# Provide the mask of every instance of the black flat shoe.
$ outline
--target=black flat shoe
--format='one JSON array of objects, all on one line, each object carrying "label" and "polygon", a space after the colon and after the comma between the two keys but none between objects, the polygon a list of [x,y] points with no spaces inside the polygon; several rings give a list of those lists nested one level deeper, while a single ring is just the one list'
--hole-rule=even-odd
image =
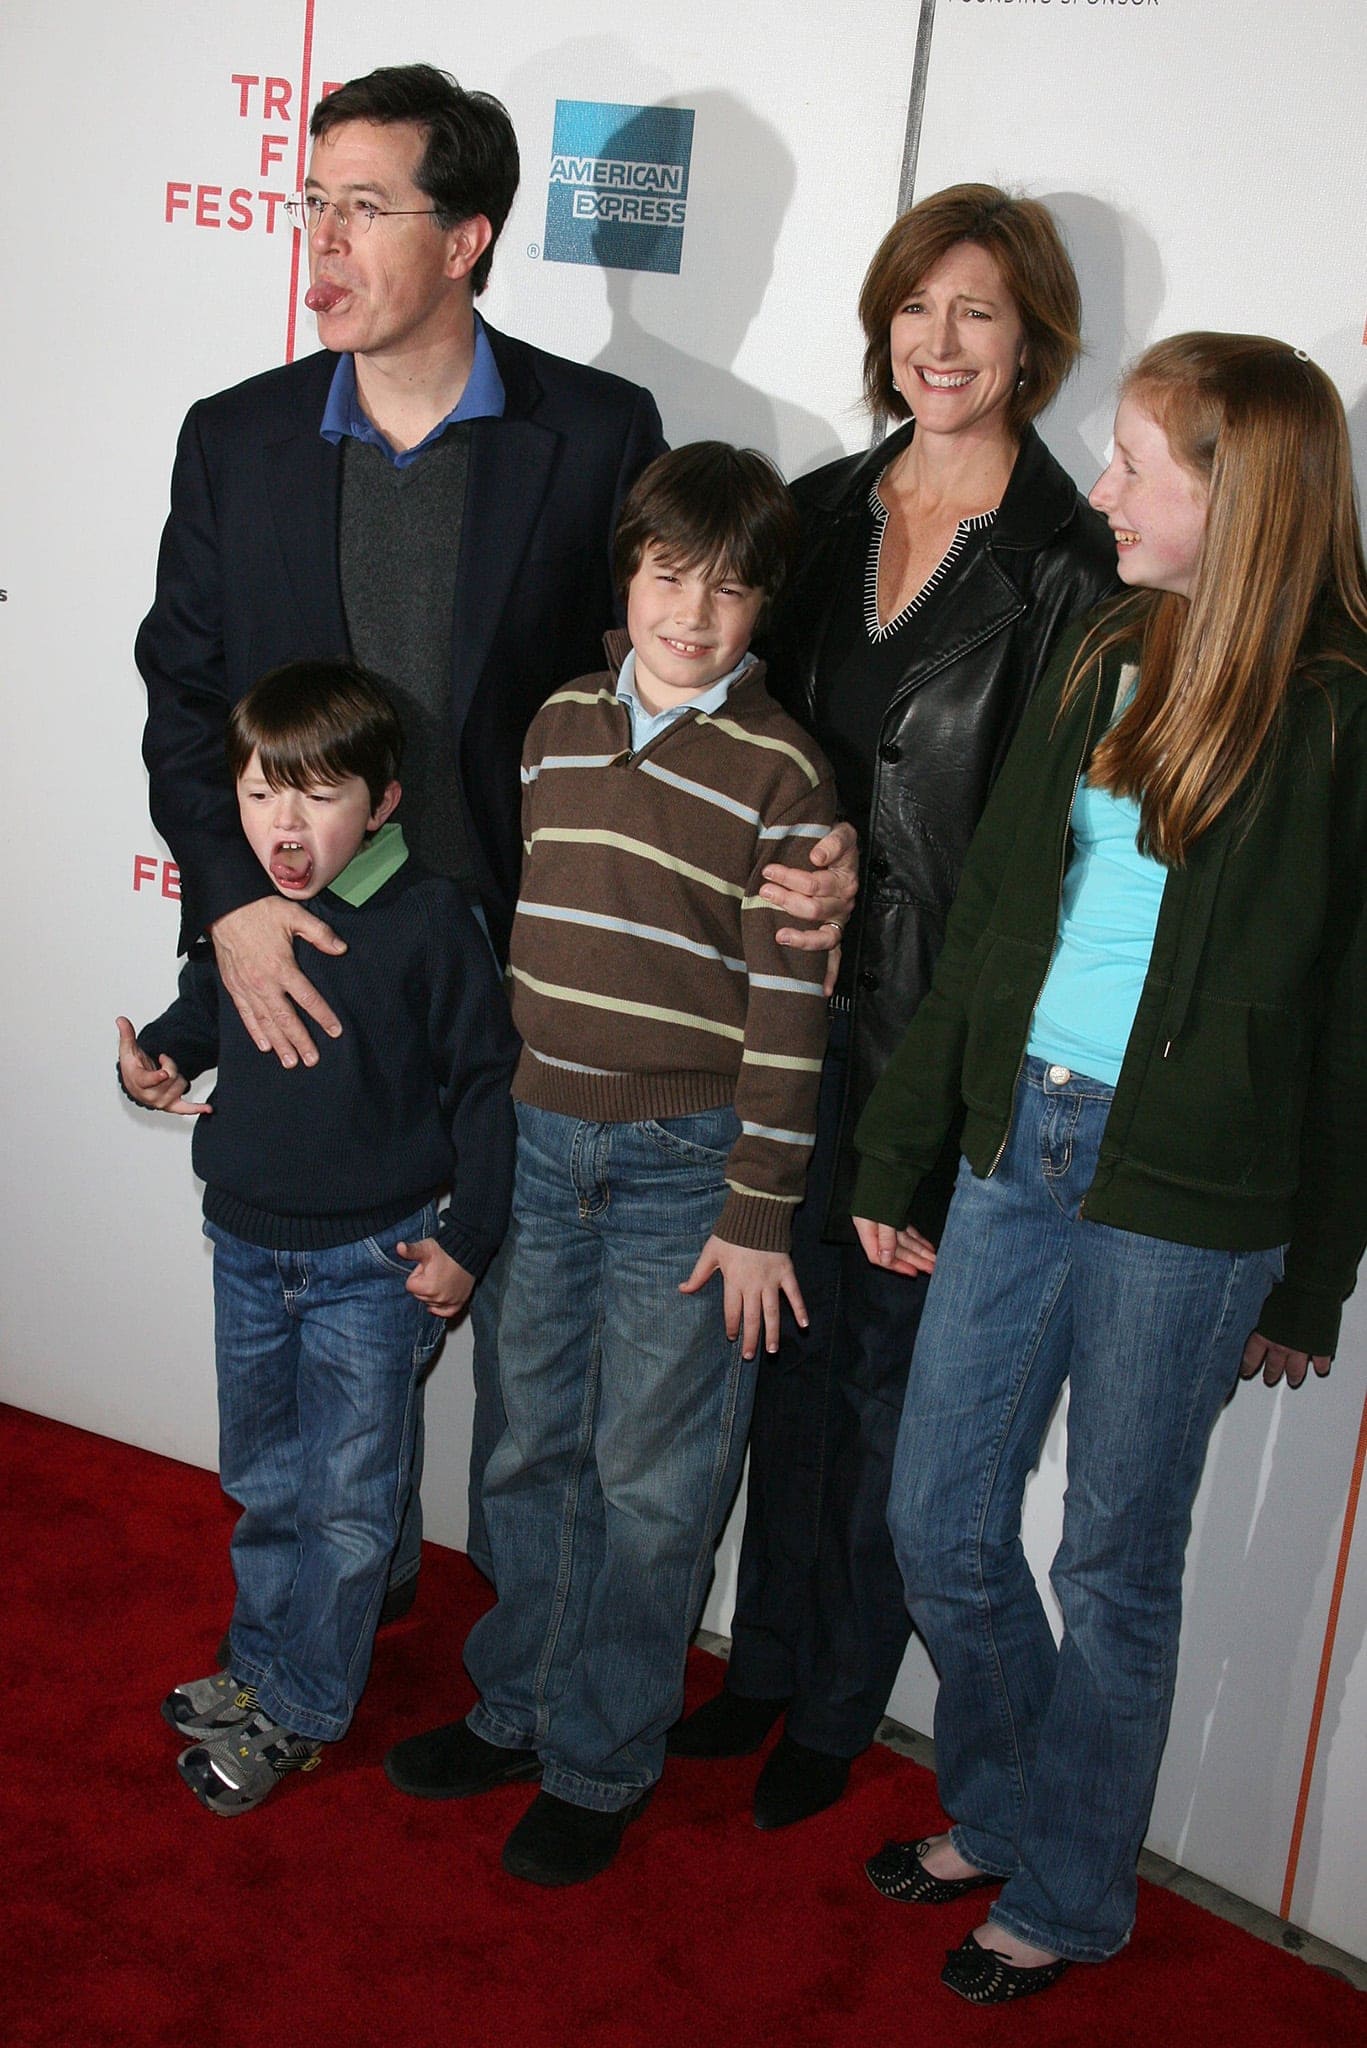
[{"label": "black flat shoe", "polygon": [[756,1785],[754,1797],[754,1822],[757,1828],[771,1830],[794,1824],[820,1812],[837,1802],[846,1789],[851,1760],[814,1750],[796,1741],[785,1732],[767,1759]]},{"label": "black flat shoe", "polygon": [[384,1769],[392,1785],[411,1796],[433,1799],[459,1799],[472,1797],[505,1784],[539,1777],[542,1768],[535,1751],[499,1746],[482,1739],[463,1721],[436,1728],[398,1743],[384,1757]]},{"label": "black flat shoe", "polygon": [[584,1882],[607,1868],[615,1857],[626,1827],[645,1810],[653,1790],[652,1786],[618,1811],[605,1812],[579,1807],[542,1790],[508,1836],[502,1855],[502,1866],[510,1875],[545,1887],[558,1888]]},{"label": "black flat shoe", "polygon": [[958,1947],[949,1951],[940,1981],[969,2002],[981,2005],[1003,2003],[1044,1990],[1055,1984],[1071,1965],[1069,1959],[1060,1958],[1051,1963],[1032,1967],[1013,1964],[998,1952],[983,1948],[971,1933]]},{"label": "black flat shoe", "polygon": [[377,1623],[377,1629],[385,1628],[407,1616],[414,1606],[418,1591],[419,1573],[415,1573],[397,1586],[389,1586],[383,1599]]},{"label": "black flat shoe", "polygon": [[666,1747],[670,1755],[699,1759],[719,1759],[743,1756],[757,1751],[788,1705],[788,1699],[751,1699],[723,1688],[712,1698],[676,1724],[668,1733]]},{"label": "black flat shoe", "polygon": [[922,1858],[931,1845],[929,1837],[914,1843],[887,1841],[877,1854],[866,1861],[864,1868],[869,1880],[883,1896],[901,1903],[936,1905],[948,1903],[980,1887],[1000,1884],[1003,1880],[989,1873],[977,1873],[964,1879],[941,1879],[926,1870]]}]

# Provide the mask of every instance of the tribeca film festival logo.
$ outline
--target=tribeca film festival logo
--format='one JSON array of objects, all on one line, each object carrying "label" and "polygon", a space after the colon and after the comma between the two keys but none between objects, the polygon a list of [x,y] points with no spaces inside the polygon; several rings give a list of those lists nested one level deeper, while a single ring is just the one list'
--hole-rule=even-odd
[{"label": "tribeca film festival logo", "polygon": [[[238,118],[259,128],[255,171],[247,174],[252,181],[233,187],[186,180],[166,181],[164,220],[205,229],[227,229],[243,233],[258,227],[272,234],[289,224],[283,213],[285,199],[294,188],[298,133],[297,92],[289,78],[252,74],[230,74],[230,84],[236,94]],[[319,98],[337,89],[337,81],[324,83]]]},{"label": "tribeca film festival logo", "polygon": [[181,901],[180,872],[178,866],[172,861],[163,857],[143,853],[132,856],[132,889],[135,894],[149,889],[161,897],[177,902]]},{"label": "tribeca film festival logo", "polygon": [[694,118],[694,110],[557,100],[543,254],[550,261],[677,274],[681,266]]}]

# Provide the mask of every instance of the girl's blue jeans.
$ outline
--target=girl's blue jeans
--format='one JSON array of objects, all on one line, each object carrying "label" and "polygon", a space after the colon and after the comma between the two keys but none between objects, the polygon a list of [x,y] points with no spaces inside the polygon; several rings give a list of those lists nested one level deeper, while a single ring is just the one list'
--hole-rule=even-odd
[{"label": "girl's blue jeans", "polygon": [[[1193,1506],[1212,1428],[1234,1385],[1243,1346],[1280,1271],[1279,1250],[1232,1253],[1164,1241],[1088,1221],[1083,1210],[1113,1092],[1103,1084],[1029,1058],[1022,1069],[1007,1148],[987,1179],[962,1168],[915,1348],[893,1479],[889,1519],[912,1613],[940,1673],[935,1732],[940,1793],[961,1856],[1006,1880],[991,1918],[1027,1942],[1079,1961],[1107,1958],[1126,1942],[1136,1909],[1136,1867],[1168,1727],[1180,1626],[1183,1565]],[[1066,1493],[1062,1537],[1050,1574],[1065,1626],[1057,1649],[1020,1537],[1022,1494],[1064,1383],[1069,1389]]]}]

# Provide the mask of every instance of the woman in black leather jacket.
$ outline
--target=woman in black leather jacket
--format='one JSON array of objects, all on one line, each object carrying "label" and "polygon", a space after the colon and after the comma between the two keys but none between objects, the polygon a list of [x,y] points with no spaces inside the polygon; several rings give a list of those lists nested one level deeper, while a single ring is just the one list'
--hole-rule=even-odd
[{"label": "woman in black leather jacket", "polygon": [[[786,1711],[785,1729],[755,1788],[756,1824],[779,1827],[821,1810],[843,1792],[851,1759],[873,1740],[911,1629],[885,1519],[892,1453],[925,1284],[875,1271],[859,1251],[849,1219],[853,1126],[928,985],[969,841],[1021,713],[1064,626],[1117,587],[1112,538],[1029,424],[1061,386],[1080,349],[1077,280],[1047,208],[982,185],[962,185],[928,198],[894,224],[873,259],[860,298],[869,409],[906,423],[870,453],[830,464],[797,484],[804,544],[773,650],[770,684],[825,749],[862,846],[861,891],[842,957],[807,1196],[795,1224],[793,1253],[811,1322],[763,1361],[751,1438],[749,1485],[731,1658],[723,1691],[672,1732],[673,1753],[711,1758],[751,1752]],[[943,1223],[958,1149],[952,1140],[912,1219],[933,1240]]]}]

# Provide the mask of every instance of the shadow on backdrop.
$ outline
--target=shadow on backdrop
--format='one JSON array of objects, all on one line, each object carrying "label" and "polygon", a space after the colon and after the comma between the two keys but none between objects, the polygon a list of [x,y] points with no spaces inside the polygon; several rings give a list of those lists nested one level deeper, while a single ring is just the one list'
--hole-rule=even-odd
[{"label": "shadow on backdrop", "polygon": [[[610,337],[594,360],[597,365],[643,382],[656,393],[672,443],[712,437],[757,447],[774,457],[791,477],[843,453],[843,446],[830,421],[737,375],[733,366],[761,305],[772,274],[773,251],[795,187],[795,161],[776,130],[730,92],[682,92],[657,101],[659,107],[690,107],[695,114],[682,270],[678,278],[622,264],[621,237],[607,224],[595,233],[595,254],[602,267],[612,325]],[[648,126],[650,109],[614,133],[607,153],[630,159],[650,153],[647,141],[637,145],[636,130]],[[639,250],[652,231],[637,227],[633,237]]]},{"label": "shadow on backdrop", "polygon": [[1105,463],[1112,434],[1118,380],[1127,363],[1156,336],[1154,327],[1164,296],[1164,270],[1157,245],[1139,223],[1089,194],[1065,191],[1038,194],[1060,226],[1078,277],[1081,292],[1084,353],[1073,374],[1038,426],[1047,444],[1084,493],[1090,490]]},{"label": "shadow on backdrop", "polygon": [[[1164,1852],[1200,1871],[1206,1846],[1217,1842],[1220,1882],[1276,1903],[1289,1845],[1289,1818],[1297,1797],[1361,1410],[1349,1343],[1329,1380],[1273,1393],[1258,1380],[1239,1384],[1220,1424],[1204,1478],[1197,1555],[1189,1566],[1177,1693],[1187,1704],[1170,1737],[1162,1768],[1158,1804],[1172,1837]],[[1344,1601],[1318,1745],[1318,1764],[1301,1848],[1296,1899],[1299,1919],[1312,1886],[1326,1817],[1324,1768],[1341,1715],[1348,1673],[1362,1649],[1364,1622],[1361,1596]],[[1229,1759],[1261,1757],[1259,1773],[1239,1772],[1240,1800],[1231,1807]]]}]

